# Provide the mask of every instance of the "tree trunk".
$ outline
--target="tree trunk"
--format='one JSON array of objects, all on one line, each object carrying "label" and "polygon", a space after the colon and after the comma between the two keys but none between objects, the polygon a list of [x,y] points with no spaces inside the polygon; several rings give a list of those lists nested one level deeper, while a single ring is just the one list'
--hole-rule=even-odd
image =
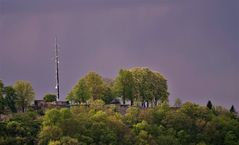
[{"label": "tree trunk", "polygon": [[147,99],[147,108],[149,108],[149,101]]},{"label": "tree trunk", "polygon": [[22,112],[25,112],[25,108],[26,107],[22,106]]},{"label": "tree trunk", "polygon": [[133,106],[134,102],[132,98],[131,101],[131,106]]},{"label": "tree trunk", "polygon": [[145,101],[142,101],[142,107],[145,108]]},{"label": "tree trunk", "polygon": [[154,105],[157,106],[158,100],[155,100]]},{"label": "tree trunk", "polygon": [[123,95],[123,105],[125,105],[125,97]]}]

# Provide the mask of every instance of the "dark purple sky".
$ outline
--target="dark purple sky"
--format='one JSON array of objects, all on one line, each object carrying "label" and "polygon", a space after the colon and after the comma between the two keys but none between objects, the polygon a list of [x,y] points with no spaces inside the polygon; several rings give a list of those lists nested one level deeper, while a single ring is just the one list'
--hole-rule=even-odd
[{"label": "dark purple sky", "polygon": [[127,68],[135,66],[147,66],[164,74],[168,80],[170,96],[170,101],[173,102],[177,96],[184,101],[193,101],[197,103],[206,104],[209,98],[215,104],[228,107],[233,104],[239,109],[239,0],[204,0],[196,1],[186,0],[178,1],[164,0],[166,1],[152,0],[40,0],[36,1],[30,0],[0,0],[0,78],[8,85],[12,84],[17,80],[27,80],[31,82],[36,92],[37,98],[40,99],[45,93],[54,92],[55,81],[54,58],[54,37],[57,36],[61,47],[60,52],[60,57],[61,92],[64,97],[78,79],[89,71],[95,71],[106,77],[115,77],[119,68]]}]

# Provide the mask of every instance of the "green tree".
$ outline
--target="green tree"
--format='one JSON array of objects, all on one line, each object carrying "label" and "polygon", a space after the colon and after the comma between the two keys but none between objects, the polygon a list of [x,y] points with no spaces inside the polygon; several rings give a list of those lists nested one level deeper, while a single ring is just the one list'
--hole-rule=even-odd
[{"label": "green tree", "polygon": [[0,82],[0,117],[2,113],[3,115],[5,108],[5,103],[3,93],[4,89],[4,85],[1,79]]},{"label": "green tree", "polygon": [[230,109],[231,114],[232,113],[236,113],[236,111],[234,107],[234,105],[232,105]]},{"label": "green tree", "polygon": [[174,105],[176,107],[181,107],[182,106],[182,102],[180,98],[176,98]]},{"label": "green tree", "polygon": [[91,93],[90,95],[90,91],[86,83],[85,79],[80,79],[78,83],[74,89],[73,88],[73,92],[75,100],[76,101],[80,103],[81,102],[85,103],[90,97]]},{"label": "green tree", "polygon": [[154,79],[153,78],[154,82],[153,84],[154,88],[154,104],[157,105],[158,101],[164,102],[168,102],[168,98],[169,94],[168,90],[167,81],[163,75],[159,72],[154,72],[156,71],[152,72],[154,73],[153,77]]},{"label": "green tree", "polygon": [[70,136],[67,136],[63,137],[60,139],[61,145],[80,145],[77,139],[69,137]]},{"label": "green tree", "polygon": [[1,79],[0,81],[0,96],[3,96],[4,85]]},{"label": "green tree", "polygon": [[226,134],[224,142],[225,145],[238,145],[239,143],[239,138],[237,138],[235,134],[231,131],[228,131]]},{"label": "green tree", "polygon": [[135,92],[138,99],[141,99],[142,105],[144,108],[145,106],[145,102],[147,102],[147,106],[148,108],[150,101],[152,106],[154,103],[156,106],[159,100],[163,102],[168,100],[168,96],[169,94],[167,91],[167,80],[158,72],[153,71],[147,68],[133,68],[129,70],[132,72],[135,84]]},{"label": "green tree", "polygon": [[41,145],[48,145],[48,143],[52,140],[58,140],[63,136],[63,132],[62,132],[61,128],[60,128],[56,126],[47,126],[43,127],[43,128],[39,134],[39,140],[38,144]]},{"label": "green tree", "polygon": [[76,103],[77,102],[74,95],[73,91],[74,87],[68,94],[66,97],[66,100],[70,102],[72,104]]},{"label": "green tree", "polygon": [[66,99],[69,101],[73,103],[84,103],[90,98],[91,94],[89,87],[88,87],[84,78],[82,78],[82,80],[81,78],[73,88],[69,94],[68,95]]},{"label": "green tree", "polygon": [[[150,81],[148,81],[147,74],[148,69],[146,68],[133,68],[129,70],[132,72],[134,80],[135,86],[134,85],[136,96],[136,98],[141,100],[142,106],[145,107],[145,101],[152,97],[153,93],[152,94],[152,90],[153,92],[152,87],[150,91],[149,86]],[[150,95],[150,96],[147,95],[151,94]]]},{"label": "green tree", "polygon": [[[28,112],[12,114],[10,118],[8,120],[0,121],[0,144],[20,145],[24,144],[28,145],[35,144],[37,139],[37,135],[40,129],[41,123],[38,119],[37,113],[28,111],[30,112]],[[3,133],[1,133],[1,132],[5,132]],[[1,140],[2,137],[2,142]]]},{"label": "green tree", "polygon": [[180,144],[177,138],[171,135],[162,135],[158,137],[158,145],[180,145]]},{"label": "green tree", "polygon": [[115,97],[113,93],[112,88],[110,86],[104,85],[104,89],[102,98],[101,99],[107,104],[111,103],[111,102]]},{"label": "green tree", "polygon": [[16,81],[14,85],[14,87],[13,87],[16,92],[17,102],[16,102],[18,107],[21,108],[22,112],[24,112],[26,108],[26,106],[27,108],[34,99],[35,95],[35,94],[33,89],[31,83],[27,81],[22,81],[23,80],[19,81]]},{"label": "green tree", "polygon": [[[79,144],[112,144],[119,145],[123,144],[128,145],[153,145],[157,144],[162,145],[197,145],[201,144],[214,145],[237,145],[239,136],[238,130],[239,126],[239,122],[238,118],[227,110],[227,113],[218,111],[213,112],[206,107],[188,102],[183,104],[182,107],[177,110],[170,108],[167,102],[163,102],[153,108],[140,109],[139,107],[129,107],[125,113],[121,110],[115,110],[104,104],[103,100],[98,100],[89,100],[92,101],[88,107],[84,106],[75,106],[70,109],[54,109],[48,110],[42,120],[43,120],[41,130],[39,134],[39,144]],[[5,135],[6,127],[14,138],[13,134],[17,134],[22,138],[17,140],[17,141],[23,143],[26,138],[24,138],[25,134],[28,130],[26,128],[22,128],[23,123],[18,121],[18,123],[14,122],[7,127],[3,124],[0,123],[0,135]],[[5,142],[6,136],[2,139],[0,137],[0,143],[8,144],[16,142],[16,139],[14,140],[8,138]]]},{"label": "green tree", "polygon": [[106,104],[108,104],[112,102],[112,101],[115,97],[114,92],[113,94],[113,90],[114,80],[109,78],[103,78],[103,83],[104,81],[103,88],[103,94],[101,98]]},{"label": "green tree", "polygon": [[207,104],[208,109],[212,109],[213,106],[210,100],[209,100]]},{"label": "green tree", "polygon": [[191,118],[184,113],[180,112],[168,111],[165,115],[165,116],[162,121],[162,124],[168,128],[172,128],[179,131],[182,130],[186,130],[191,128],[192,126],[192,122]]},{"label": "green tree", "polygon": [[124,116],[123,120],[125,123],[126,124],[130,126],[132,126],[137,123],[138,123],[139,119],[138,117],[140,112],[139,108],[135,107],[130,107],[126,110],[126,114]]},{"label": "green tree", "polygon": [[93,100],[100,99],[102,97],[103,91],[103,81],[102,77],[98,74],[94,72],[89,72],[84,78],[86,82],[87,86],[88,87]]},{"label": "green tree", "polygon": [[80,145],[80,144],[77,139],[69,137],[70,136],[65,136],[61,138],[59,139],[61,140],[53,140],[55,141],[51,140],[48,144],[49,145]]},{"label": "green tree", "polygon": [[54,141],[52,140],[47,144],[50,145],[61,145],[61,142],[57,140],[58,141]]},{"label": "green tree", "polygon": [[12,86],[6,86],[4,89],[5,97],[5,101],[6,105],[11,111],[11,112],[15,113],[17,112],[16,105],[17,98],[16,97],[16,93]]},{"label": "green tree", "polygon": [[121,69],[122,70],[120,70],[115,82],[114,86],[114,90],[116,94],[122,97],[123,103],[124,105],[127,98],[128,99],[131,101],[131,106],[133,105],[134,101],[134,82],[132,73],[130,71]]},{"label": "green tree", "polygon": [[62,120],[60,111],[56,109],[50,109],[52,110],[47,110],[43,119],[43,125],[46,126],[57,125],[61,123],[61,119]]},{"label": "green tree", "polygon": [[95,100],[90,100],[90,105],[91,109],[96,110],[103,110],[105,103],[103,100],[99,99]]},{"label": "green tree", "polygon": [[56,101],[57,96],[54,94],[46,94],[43,99],[44,99],[45,102],[52,102]]}]

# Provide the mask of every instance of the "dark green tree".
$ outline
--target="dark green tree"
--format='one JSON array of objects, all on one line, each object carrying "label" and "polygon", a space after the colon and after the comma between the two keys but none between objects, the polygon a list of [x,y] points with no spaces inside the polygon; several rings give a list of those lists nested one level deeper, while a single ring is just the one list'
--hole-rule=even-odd
[{"label": "dark green tree", "polygon": [[115,97],[113,93],[112,88],[110,86],[104,85],[104,89],[102,98],[101,99],[107,104],[111,103],[111,102]]},{"label": "dark green tree", "polygon": [[207,108],[212,109],[213,106],[210,100],[209,100],[207,104]]},{"label": "dark green tree", "polygon": [[5,107],[5,103],[4,98],[3,94],[4,96],[3,92],[4,94],[3,90],[4,92],[4,85],[1,79],[0,82],[0,115],[4,113]]},{"label": "dark green tree", "polygon": [[234,105],[232,105],[230,109],[231,114],[232,113],[236,113],[236,111],[234,107]]},{"label": "dark green tree", "polygon": [[52,102],[56,101],[57,96],[54,94],[46,94],[43,99],[44,99],[45,102]]},{"label": "dark green tree", "polygon": [[25,112],[25,110],[31,103],[34,99],[35,95],[34,91],[30,82],[26,81],[19,80],[21,81],[16,81],[13,87],[16,92],[17,102],[16,101],[18,108],[19,108],[23,111],[21,112]]},{"label": "dark green tree", "polygon": [[131,105],[133,105],[134,101],[134,82],[132,73],[130,71],[121,69],[122,70],[120,70],[115,82],[114,87],[114,91],[117,95],[122,97],[123,103],[124,105],[127,98],[128,99],[131,101]]},{"label": "dark green tree", "polygon": [[101,98],[106,104],[108,104],[112,102],[112,101],[115,97],[114,92],[113,94],[113,90],[114,80],[109,78],[103,78],[103,83],[104,81],[103,88],[103,94]]},{"label": "dark green tree", "polygon": [[239,144],[239,140],[236,136],[232,131],[228,131],[225,136],[224,144],[227,145],[238,145]]},{"label": "dark green tree", "polygon": [[15,113],[17,112],[16,105],[17,98],[16,93],[12,86],[8,86],[4,88],[5,97],[5,101],[6,105],[11,111],[11,112]]}]

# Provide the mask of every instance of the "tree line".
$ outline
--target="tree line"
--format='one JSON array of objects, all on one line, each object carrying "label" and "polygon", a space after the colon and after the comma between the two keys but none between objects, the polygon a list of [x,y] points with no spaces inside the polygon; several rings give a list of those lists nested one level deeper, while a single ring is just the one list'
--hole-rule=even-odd
[{"label": "tree line", "polygon": [[[94,72],[89,72],[86,76],[82,77],[72,89],[67,97],[71,103],[80,104],[87,103],[91,105],[74,105],[69,108],[57,108],[51,109],[41,112],[27,108],[34,99],[35,94],[30,82],[24,81],[17,81],[11,86],[6,86],[0,80],[0,115],[4,113],[8,117],[0,120],[0,144],[7,145],[20,145],[24,144],[29,145],[122,145],[239,145],[239,117],[233,105],[229,111],[221,106],[214,106],[210,100],[205,106],[203,106],[190,102],[182,103],[181,99],[176,99],[174,107],[169,106],[168,101],[167,80],[158,72],[153,71],[147,68],[132,68],[127,70],[121,69],[115,79],[106,79]],[[121,97],[124,105],[128,100],[132,106],[129,106],[125,112],[121,112],[117,106],[109,103],[116,97]],[[46,94],[43,99],[47,102],[56,101],[56,94]],[[137,105],[145,107],[146,108],[137,107]]]},{"label": "tree line", "polygon": [[169,96],[168,90],[167,81],[163,75],[159,72],[153,71],[148,68],[137,68],[125,69],[121,69],[115,79],[106,79],[94,72],[90,72],[79,80],[69,93],[66,99],[72,103],[80,104],[83,103],[87,103],[87,100],[92,99],[92,100],[101,99],[107,103],[110,103],[114,98],[121,97],[123,104],[126,104],[126,101],[130,101],[130,105],[134,105],[136,100],[136,102],[141,102],[142,107],[156,106],[160,100],[162,102],[168,100],[168,94]]},{"label": "tree line", "polygon": [[0,115],[5,113],[8,112],[16,113],[18,111],[16,110],[21,110],[23,112],[25,111],[27,107],[31,104],[34,99],[35,95],[34,91],[30,82],[26,81],[21,81],[23,80],[16,81],[14,85],[12,86],[4,86],[4,84],[0,79]]},{"label": "tree line", "polygon": [[122,114],[117,111],[117,107],[114,105],[105,105],[103,101],[97,99],[92,101],[90,106],[74,106],[70,108],[57,109],[57,108],[47,110],[43,116],[39,115],[36,111],[29,111],[22,113],[16,113],[10,118],[0,122],[0,144],[7,145],[20,145],[24,144],[29,145],[109,145],[239,145],[239,134],[238,130],[239,126],[239,119],[236,114],[220,106],[213,106],[211,109],[206,106],[202,106],[189,102],[181,104],[181,107],[176,110],[171,108],[167,103],[168,102],[161,103],[157,106],[143,109],[133,106],[128,108],[126,113]]},{"label": "tree line", "polygon": [[[141,102],[142,107],[148,107],[150,103],[152,106],[156,106],[160,100],[162,102],[168,100],[167,81],[159,72],[153,71],[148,68],[132,68],[127,70],[122,68],[115,79],[110,79],[104,78],[95,72],[90,72],[85,76],[80,79],[70,92],[66,98],[69,101],[74,104],[86,103],[90,100],[102,99],[105,103],[109,104],[115,98],[121,98],[124,105],[126,101],[130,101],[133,106],[136,100],[137,103]],[[4,84],[0,79],[0,114],[3,114],[7,112],[11,112],[15,113],[18,111],[24,112],[34,99],[35,95],[33,88],[30,82],[21,80],[17,81],[11,86],[4,86]],[[43,99],[47,102],[51,102],[56,101],[56,94],[46,94]]]}]

